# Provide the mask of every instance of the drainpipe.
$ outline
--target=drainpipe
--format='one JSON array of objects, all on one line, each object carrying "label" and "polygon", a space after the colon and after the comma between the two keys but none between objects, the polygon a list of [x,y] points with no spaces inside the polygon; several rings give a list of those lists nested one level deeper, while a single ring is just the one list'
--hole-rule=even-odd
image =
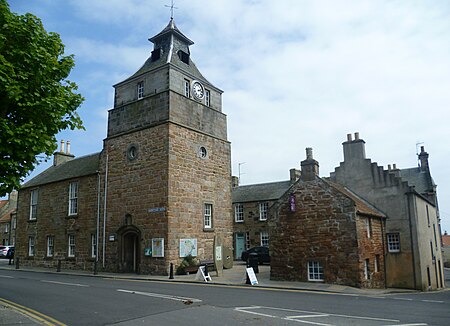
[{"label": "drainpipe", "polygon": [[103,268],[105,268],[105,257],[106,247],[105,249],[106,243],[106,222],[107,210],[106,212],[107,206],[107,191],[108,171],[108,161],[109,157],[107,153],[106,158],[105,178],[105,183],[104,188],[105,186],[104,193],[104,203],[103,222],[103,246],[102,248]]},{"label": "drainpipe", "polygon": [[387,252],[385,242],[386,233],[385,232],[386,229],[385,228],[386,219],[381,218],[381,222],[382,240],[382,244],[384,259],[383,265],[384,269],[384,287],[387,288],[387,269],[386,265],[387,257]]},{"label": "drainpipe", "polygon": [[413,237],[412,225],[411,212],[411,201],[410,196],[412,192],[410,191],[409,191],[405,194],[407,195],[408,215],[410,233],[411,245],[412,261],[413,273],[414,285],[414,289],[417,289],[416,268],[415,263],[415,251]]},{"label": "drainpipe", "polygon": [[97,213],[96,232],[96,249],[95,256],[96,254],[95,263],[96,268],[95,272],[97,272],[98,259],[99,255],[99,235],[100,219],[101,191],[100,186],[101,188],[101,180],[100,173],[101,172],[97,171],[98,182],[97,187]]}]

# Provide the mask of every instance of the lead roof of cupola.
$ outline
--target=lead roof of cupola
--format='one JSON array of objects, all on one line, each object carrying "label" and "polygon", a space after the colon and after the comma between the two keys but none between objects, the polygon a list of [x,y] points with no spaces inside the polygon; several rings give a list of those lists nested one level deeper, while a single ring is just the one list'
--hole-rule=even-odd
[{"label": "lead roof of cupola", "polygon": [[168,24],[161,32],[154,36],[148,39],[153,43],[156,43],[157,40],[171,33],[174,33],[189,45],[193,45],[195,43],[194,42],[184,35],[177,27],[173,19],[174,18],[171,18]]}]

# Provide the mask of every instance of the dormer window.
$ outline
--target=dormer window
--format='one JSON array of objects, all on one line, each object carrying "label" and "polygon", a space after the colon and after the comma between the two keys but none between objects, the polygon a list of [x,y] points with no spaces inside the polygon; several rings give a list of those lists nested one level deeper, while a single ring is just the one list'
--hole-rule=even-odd
[{"label": "dormer window", "polygon": [[162,53],[161,48],[159,48],[155,49],[155,50],[151,52],[151,61],[154,62],[158,60],[159,59],[160,59],[161,53],[161,51]]},{"label": "dormer window", "polygon": [[144,84],[142,81],[137,84],[137,98],[138,100],[143,98],[144,96]]},{"label": "dormer window", "polygon": [[178,55],[181,61],[189,65],[189,54],[181,50],[179,50],[178,53]]}]

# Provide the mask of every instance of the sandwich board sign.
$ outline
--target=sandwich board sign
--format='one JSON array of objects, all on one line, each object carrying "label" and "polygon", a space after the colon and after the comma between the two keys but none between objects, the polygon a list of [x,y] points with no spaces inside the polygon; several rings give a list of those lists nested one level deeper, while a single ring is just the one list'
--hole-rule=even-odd
[{"label": "sandwich board sign", "polygon": [[249,279],[251,285],[256,285],[258,284],[258,280],[257,280],[256,276],[252,267],[248,267],[250,268],[246,268],[246,272]]},{"label": "sandwich board sign", "polygon": [[205,282],[212,281],[211,276],[210,278],[209,271],[207,275],[205,273],[205,266],[199,266],[195,279],[195,280],[199,280],[203,279]]}]

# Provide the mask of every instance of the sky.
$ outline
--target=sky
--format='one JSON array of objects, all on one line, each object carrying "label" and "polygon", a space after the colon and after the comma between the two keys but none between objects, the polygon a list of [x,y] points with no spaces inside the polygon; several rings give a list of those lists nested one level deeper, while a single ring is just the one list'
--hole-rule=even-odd
[{"label": "sky", "polygon": [[[192,59],[206,78],[213,84],[223,90],[223,110],[228,120],[228,137],[231,142],[233,175],[240,175],[242,185],[289,179],[289,168],[300,168],[300,161],[305,159],[305,147],[312,147],[314,155],[320,166],[320,176],[326,177],[343,161],[342,144],[350,133],[359,132],[366,143],[366,156],[381,166],[396,164],[398,168],[410,168],[418,165],[417,153],[422,145],[429,154],[430,169],[437,187],[443,231],[450,230],[450,147],[450,47],[450,2],[445,0],[423,1],[303,0],[175,0],[174,20],[178,28],[195,43],[190,47]],[[170,0],[9,0],[11,10],[20,14],[31,12],[41,19],[47,31],[57,32],[66,46],[66,54],[74,54],[76,65],[68,79],[77,83],[85,101],[78,111],[85,124],[86,131],[64,131],[57,135],[58,142],[62,139],[71,141],[71,151],[77,157],[101,151],[107,128],[107,111],[113,107],[114,90],[112,86],[135,73],[150,55],[152,44],[147,40],[158,33],[168,24],[170,17]],[[27,180],[49,167],[52,160],[38,166]]]}]

